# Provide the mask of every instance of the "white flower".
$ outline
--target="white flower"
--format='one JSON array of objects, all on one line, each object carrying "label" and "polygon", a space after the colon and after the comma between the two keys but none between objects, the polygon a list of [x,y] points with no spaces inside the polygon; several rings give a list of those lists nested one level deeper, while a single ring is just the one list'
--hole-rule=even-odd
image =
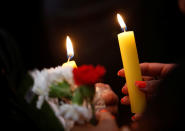
[{"label": "white flower", "polygon": [[39,109],[41,109],[41,107],[44,101],[45,97],[43,96],[39,96],[38,99],[36,107]]},{"label": "white flower", "polygon": [[73,78],[73,71],[72,73],[73,68],[71,67],[65,67],[59,66],[57,67],[48,69],[47,72],[48,70],[48,80],[50,83],[51,84],[60,82],[64,80],[66,81],[71,85],[75,84],[74,83]]},{"label": "white flower", "polygon": [[47,70],[48,74],[48,80],[50,84],[50,85],[56,83],[60,82],[64,80],[62,71],[62,67],[58,67],[54,68],[51,68]]},{"label": "white flower", "polygon": [[32,91],[38,95],[47,95],[49,91],[48,85],[50,84],[47,82],[47,80],[48,74],[46,69],[45,69],[41,71],[37,70],[35,70],[31,72],[30,73],[34,81],[34,85],[33,86]]},{"label": "white flower", "polygon": [[69,120],[71,120],[80,124],[83,124],[85,121],[89,121],[92,117],[92,112],[91,108],[88,108],[74,104],[63,104],[65,105],[61,105],[59,108],[59,114],[57,115],[60,115],[66,119]]},{"label": "white flower", "polygon": [[37,103],[37,107],[40,109],[45,99],[48,98],[49,90],[50,92],[50,87],[52,84],[56,84],[60,82],[66,81],[72,86],[74,86],[73,75],[73,71],[72,73],[73,68],[71,67],[65,67],[59,66],[57,67],[48,69],[44,69],[40,71],[38,70],[31,71],[30,74],[32,77],[34,81],[34,84],[32,90],[35,94],[39,95],[39,97]]},{"label": "white flower", "polygon": [[74,121],[64,119],[61,115],[58,114],[60,114],[59,110],[58,99],[48,99],[47,101],[50,106],[54,112],[56,116],[64,127],[65,129],[65,131],[70,131],[70,128],[71,130],[74,125]]},{"label": "white flower", "polygon": [[70,85],[74,85],[73,74],[73,67],[67,66],[65,67],[63,67],[62,70],[64,78]]}]

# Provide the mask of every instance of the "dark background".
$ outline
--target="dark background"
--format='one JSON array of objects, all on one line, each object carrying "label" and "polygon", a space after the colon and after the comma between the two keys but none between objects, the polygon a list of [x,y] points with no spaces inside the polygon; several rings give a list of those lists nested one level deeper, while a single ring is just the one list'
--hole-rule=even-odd
[{"label": "dark background", "polygon": [[[42,0],[12,1],[8,0],[5,2],[0,4],[0,28],[7,32],[12,36],[20,50],[21,56],[26,70],[31,70],[35,68],[41,69],[45,67],[52,67],[60,65],[67,61],[65,42],[66,36],[69,35],[72,40],[75,54],[74,59],[78,65],[87,64],[91,64],[95,65],[99,64],[105,66],[107,70],[107,73],[104,79],[104,82],[110,84],[112,88],[119,97],[120,99],[124,96],[121,93],[121,88],[125,82],[124,79],[117,76],[117,71],[122,68],[122,64],[117,37],[117,34],[121,32],[120,27],[117,22],[116,15],[119,12],[123,16],[129,30],[134,30],[140,62],[160,62],[167,63],[178,62],[184,58],[184,31],[185,31],[183,15],[179,12],[177,1],[167,2],[160,0],[151,1],[145,0],[77,0]],[[118,122],[120,125],[129,123],[131,114],[128,106],[119,105],[119,114]]]}]

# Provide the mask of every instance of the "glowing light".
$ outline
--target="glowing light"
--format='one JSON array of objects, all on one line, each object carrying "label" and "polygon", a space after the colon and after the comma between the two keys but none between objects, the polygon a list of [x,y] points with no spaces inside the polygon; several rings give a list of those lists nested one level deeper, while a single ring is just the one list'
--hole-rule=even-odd
[{"label": "glowing light", "polygon": [[71,40],[69,36],[67,36],[66,41],[67,54],[69,58],[71,58],[75,55],[74,54],[73,48]]},{"label": "glowing light", "polygon": [[117,14],[117,18],[120,25],[123,30],[126,30],[126,25],[123,19],[120,14]]}]

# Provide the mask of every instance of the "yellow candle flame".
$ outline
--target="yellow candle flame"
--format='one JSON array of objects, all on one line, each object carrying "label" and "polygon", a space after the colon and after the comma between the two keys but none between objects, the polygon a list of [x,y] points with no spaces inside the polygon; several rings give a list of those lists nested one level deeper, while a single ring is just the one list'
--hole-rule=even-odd
[{"label": "yellow candle flame", "polygon": [[126,26],[126,25],[123,19],[120,14],[117,14],[117,18],[119,23],[121,27],[121,28],[125,30]]},{"label": "yellow candle flame", "polygon": [[74,53],[72,43],[69,37],[70,36],[67,36],[66,41],[67,54],[69,58],[73,57],[74,55]]}]

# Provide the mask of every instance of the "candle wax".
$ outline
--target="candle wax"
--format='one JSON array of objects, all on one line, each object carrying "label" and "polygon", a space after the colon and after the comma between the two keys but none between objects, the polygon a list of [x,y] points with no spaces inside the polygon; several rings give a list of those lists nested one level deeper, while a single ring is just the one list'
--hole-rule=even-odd
[{"label": "candle wax", "polygon": [[145,94],[138,89],[135,85],[135,82],[138,81],[142,81],[142,78],[140,69],[138,56],[135,42],[134,33],[133,31],[127,31],[129,32],[125,32],[118,34],[118,37],[120,49],[123,65],[125,73],[126,81],[129,95],[129,99],[131,104],[131,109],[132,113],[142,113],[144,110],[146,103],[146,101]]},{"label": "candle wax", "polygon": [[74,61],[69,61],[65,63],[61,66],[63,67],[70,66],[74,68],[77,68],[76,62]]}]

